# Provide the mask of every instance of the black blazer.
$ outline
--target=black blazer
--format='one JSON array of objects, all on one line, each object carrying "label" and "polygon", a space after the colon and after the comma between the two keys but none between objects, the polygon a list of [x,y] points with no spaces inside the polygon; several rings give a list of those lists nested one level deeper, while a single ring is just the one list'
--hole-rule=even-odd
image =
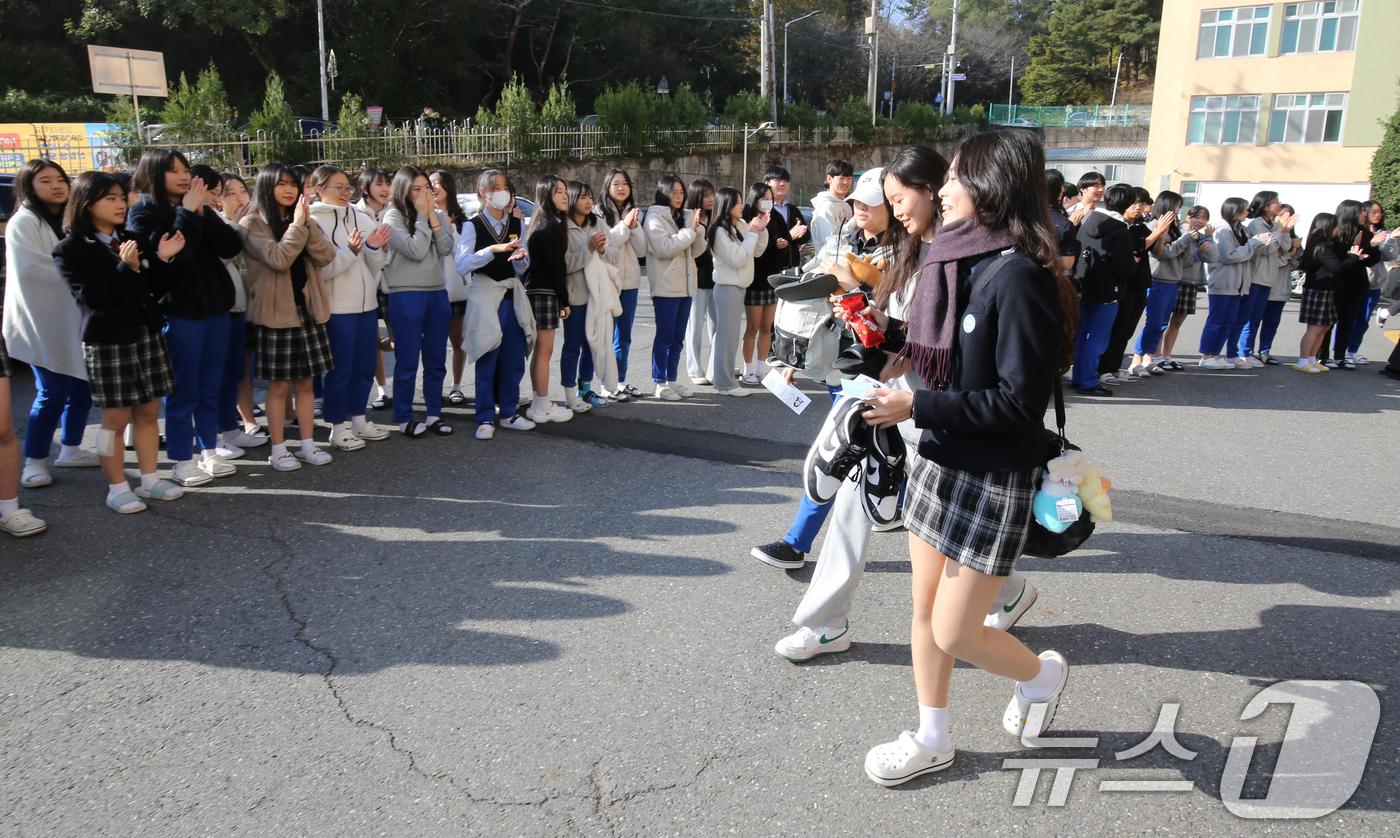
[{"label": "black blazer", "polygon": [[127,231],[120,238],[136,241],[141,255],[142,271],[134,271],[118,259],[108,246],[94,239],[79,238],[71,235],[62,239],[53,251],[56,268],[68,284],[79,305],[82,316],[82,341],[89,344],[128,344],[140,341],[142,325],[156,332],[166,324],[157,301],[164,291],[170,267],[158,259],[145,238]]},{"label": "black blazer", "polygon": [[243,249],[242,237],[234,227],[228,224],[210,207],[201,214],[176,206],[169,217],[158,212],[151,199],[147,198],[127,212],[126,226],[129,232],[140,234],[147,242],[156,243],[167,233],[184,232],[185,245],[172,261],[168,274],[169,279],[159,301],[166,315],[192,319],[201,319],[229,312],[236,300],[232,278],[222,260],[235,258]]},{"label": "black blazer", "polygon": [[[950,382],[945,390],[921,389],[914,394],[913,423],[925,431],[918,448],[919,455],[943,466],[976,472],[1022,471],[1045,466],[1046,446],[1043,418],[1057,380],[1062,315],[1051,275],[1028,257],[1020,256],[1005,265],[995,278],[971,300],[959,300]],[[1000,253],[990,253],[960,262],[960,273],[972,270],[966,289],[979,271]],[[942,278],[925,274],[920,281],[937,282]]]},{"label": "black blazer", "polygon": [[1083,302],[1093,304],[1118,303],[1122,290],[1136,278],[1138,263],[1133,259],[1135,241],[1126,224],[1101,212],[1089,212],[1082,221],[1077,239],[1080,250],[1074,269],[1074,277],[1079,281]]}]

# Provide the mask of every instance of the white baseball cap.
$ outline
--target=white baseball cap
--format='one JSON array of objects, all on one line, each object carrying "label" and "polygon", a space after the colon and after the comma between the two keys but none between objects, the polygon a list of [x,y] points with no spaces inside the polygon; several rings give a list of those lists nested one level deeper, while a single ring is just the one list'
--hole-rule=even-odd
[{"label": "white baseball cap", "polygon": [[848,199],[858,201],[869,206],[879,206],[885,202],[882,183],[883,179],[883,167],[877,167],[863,172],[852,191],[848,196]]}]

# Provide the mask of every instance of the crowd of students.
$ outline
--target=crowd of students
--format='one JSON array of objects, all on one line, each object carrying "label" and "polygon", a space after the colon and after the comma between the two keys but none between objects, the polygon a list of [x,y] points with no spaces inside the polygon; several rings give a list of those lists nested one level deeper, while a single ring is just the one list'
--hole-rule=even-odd
[{"label": "crowd of students", "polygon": [[1199,347],[1201,367],[1213,370],[1249,369],[1282,364],[1273,344],[1297,275],[1304,277],[1299,319],[1306,328],[1293,369],[1313,374],[1370,364],[1359,351],[1373,314],[1383,324],[1389,312],[1379,308],[1383,284],[1400,257],[1400,230],[1387,232],[1383,207],[1374,202],[1342,201],[1334,213],[1317,213],[1306,236],[1295,230],[1299,215],[1273,191],[1259,191],[1252,199],[1226,198],[1214,227],[1207,207],[1194,206],[1181,218],[1182,195],[1167,190],[1153,198],[1145,189],[1118,184],[1106,188],[1102,175],[1089,172],[1073,187],[1052,170],[1053,217],[1061,232],[1064,260],[1081,290],[1080,326],[1072,370],[1066,377],[1083,396],[1111,396],[1111,387],[1185,368],[1171,357],[1181,323],[1198,309],[1200,288],[1207,290],[1207,311]]}]

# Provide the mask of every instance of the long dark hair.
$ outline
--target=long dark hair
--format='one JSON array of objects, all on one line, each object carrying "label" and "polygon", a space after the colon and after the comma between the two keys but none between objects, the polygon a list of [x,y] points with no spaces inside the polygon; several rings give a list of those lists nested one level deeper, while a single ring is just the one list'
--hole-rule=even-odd
[{"label": "long dark hair", "polygon": [[1238,244],[1243,245],[1248,241],[1248,236],[1243,226],[1236,221],[1241,211],[1247,210],[1249,204],[1242,197],[1229,197],[1222,204],[1220,213],[1222,223],[1228,227],[1234,234]]},{"label": "long dark hair", "polygon": [[[937,195],[947,178],[949,163],[940,153],[926,146],[911,146],[900,151],[883,170],[883,179],[893,178],[906,187],[928,192],[933,205],[933,221],[935,228],[941,226],[941,210]],[[910,235],[891,213],[889,231],[895,231],[894,235],[881,240],[894,248],[893,264],[886,272],[886,279],[877,291],[876,306],[887,306],[890,298],[909,299],[907,290],[916,281],[921,270],[921,241]]]},{"label": "long dark hair", "polygon": [[455,178],[448,170],[442,169],[432,170],[429,178],[431,184],[431,175],[437,175],[440,183],[446,195],[446,212],[449,220],[456,228],[459,233],[467,219],[466,215],[457,199],[457,187]]},{"label": "long dark hair", "polygon": [[[1362,203],[1362,219],[1364,228],[1370,232],[1377,232],[1385,228],[1385,210],[1383,205],[1376,201],[1369,200]],[[1371,211],[1376,208],[1380,208],[1382,217],[1379,225],[1372,225],[1369,219]]]},{"label": "long dark hair", "polygon": [[274,236],[280,240],[290,223],[290,213],[294,208],[284,207],[278,203],[275,194],[275,189],[284,177],[290,179],[297,188],[298,201],[302,194],[302,182],[292,168],[283,163],[274,161],[266,164],[260,169],[256,178],[252,198],[253,210],[259,214],[271,230]]},{"label": "long dark hair", "polygon": [[960,142],[953,165],[961,184],[970,197],[979,224],[990,229],[1006,228],[1022,250],[1047,272],[1054,283],[1062,317],[1058,358],[1061,371],[1070,367],[1078,328],[1078,301],[1076,291],[1064,271],[1060,260],[1058,239],[1049,217],[1049,200],[1046,191],[1044,152],[1039,138],[1027,130],[1003,129],[973,135]]},{"label": "long dark hair", "polygon": [[1343,200],[1335,210],[1337,229],[1335,240],[1343,252],[1360,243],[1362,231],[1361,220],[1361,203],[1354,200]]},{"label": "long dark hair", "polygon": [[71,189],[72,181],[61,166],[53,161],[41,158],[35,158],[24,163],[13,184],[13,190],[16,203],[30,210],[49,226],[59,238],[63,238],[62,223],[63,212],[53,214],[42,201],[38,200],[33,191],[33,182],[40,173],[48,169],[55,169],[64,181],[69,184]]},{"label": "long dark hair", "polygon": [[[619,168],[613,168],[608,171],[603,181],[604,197],[597,202],[606,223],[610,227],[615,226],[620,218],[625,216],[632,209],[636,207],[636,199],[635,190],[629,175],[626,171]],[[614,178],[620,174],[627,185],[629,194],[621,207],[617,206],[611,196],[611,185]]]},{"label": "long dark hair", "polygon": [[157,213],[168,220],[174,216],[175,210],[165,188],[165,174],[173,169],[175,162],[179,161],[189,170],[190,165],[186,157],[180,152],[172,148],[150,148],[143,153],[137,165],[133,180],[136,191],[144,194]]},{"label": "long dark hair", "polygon": [[392,179],[390,202],[391,206],[404,216],[409,236],[413,237],[416,231],[417,211],[411,196],[412,187],[414,182],[420,176],[427,180],[429,175],[422,169],[411,165],[407,165],[398,170]]},{"label": "long dark hair", "polygon": [[1248,217],[1252,219],[1264,217],[1264,213],[1268,206],[1280,198],[1277,192],[1264,190],[1257,193],[1250,202],[1248,209]]},{"label": "long dark hair", "polygon": [[677,227],[680,228],[684,226],[684,209],[675,210],[671,209],[672,194],[676,185],[681,185],[684,189],[684,184],[678,176],[671,174],[666,174],[659,179],[656,188],[653,205],[665,206],[670,213]]},{"label": "long dark hair", "polygon": [[1310,229],[1307,235],[1301,266],[1305,272],[1317,266],[1319,261],[1316,254],[1320,247],[1331,246],[1333,233],[1337,226],[1337,216],[1331,213],[1318,213],[1313,218]]},{"label": "long dark hair", "polygon": [[738,191],[730,187],[723,187],[715,192],[715,208],[707,234],[707,248],[712,250],[717,233],[721,228],[732,238],[736,240],[742,240],[746,230],[739,230],[734,227],[731,214],[733,207],[739,204],[742,199]]},{"label": "long dark hair", "polygon": [[560,213],[556,210],[553,196],[562,180],[556,176],[549,173],[537,181],[534,192],[535,206],[526,235],[527,243],[537,230],[552,230],[566,243],[566,233],[562,224]]},{"label": "long dark hair", "polygon": [[[1160,218],[1174,211],[1178,212],[1184,203],[1184,198],[1178,193],[1168,190],[1164,190],[1157,195],[1152,212],[1153,219]],[[1169,229],[1169,236],[1172,241],[1181,238],[1179,220],[1174,220]]]},{"label": "long dark hair", "polygon": [[[567,181],[566,186],[566,193],[568,197],[568,204],[567,217],[571,221],[576,212],[575,207],[579,200],[586,196],[593,196],[593,190],[588,183],[580,181]],[[585,221],[578,226],[585,229],[594,225],[597,221],[597,216],[590,212],[585,214]]]},{"label": "long dark hair", "polygon": [[96,232],[88,211],[91,207],[108,196],[115,189],[120,190],[124,201],[126,194],[121,183],[112,174],[96,171],[89,171],[79,175],[74,182],[63,214],[62,229],[63,234],[83,238],[91,238]]},{"label": "long dark hair", "polygon": [[1055,169],[1047,169],[1045,174],[1047,183],[1047,191],[1051,211],[1063,216],[1067,215],[1063,206],[1062,198],[1065,185],[1065,180],[1062,172]]},{"label": "long dark hair", "polygon": [[704,198],[709,194],[714,193],[715,188],[710,181],[702,178],[697,178],[691,182],[687,190],[687,196],[683,206],[696,212],[701,213],[705,223],[709,223],[713,217],[705,218],[703,208]]}]

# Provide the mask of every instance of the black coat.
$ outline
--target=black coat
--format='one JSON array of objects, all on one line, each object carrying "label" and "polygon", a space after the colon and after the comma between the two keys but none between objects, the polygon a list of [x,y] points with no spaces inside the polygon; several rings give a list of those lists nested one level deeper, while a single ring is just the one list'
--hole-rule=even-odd
[{"label": "black coat", "polygon": [[1093,304],[1116,303],[1128,283],[1136,278],[1138,264],[1134,258],[1134,239],[1125,223],[1100,212],[1090,212],[1082,219],[1077,239],[1080,248],[1073,275],[1079,283],[1083,302]]},{"label": "black coat", "polygon": [[157,300],[164,292],[171,266],[160,261],[146,239],[134,233],[126,232],[120,238],[137,242],[143,268],[138,272],[128,267],[104,244],[94,239],[81,238],[71,235],[61,240],[53,252],[56,269],[68,284],[79,305],[82,316],[82,342],[89,344],[121,345],[134,343],[141,339],[141,326],[157,332],[166,324]]},{"label": "black coat", "polygon": [[243,251],[243,243],[239,232],[208,207],[201,214],[176,206],[172,215],[161,214],[151,200],[147,198],[127,212],[126,228],[154,245],[165,235],[178,231],[184,233],[185,245],[172,261],[165,290],[160,299],[161,308],[166,315],[191,319],[201,319],[229,312],[236,300],[233,281],[222,259],[232,259]]}]

